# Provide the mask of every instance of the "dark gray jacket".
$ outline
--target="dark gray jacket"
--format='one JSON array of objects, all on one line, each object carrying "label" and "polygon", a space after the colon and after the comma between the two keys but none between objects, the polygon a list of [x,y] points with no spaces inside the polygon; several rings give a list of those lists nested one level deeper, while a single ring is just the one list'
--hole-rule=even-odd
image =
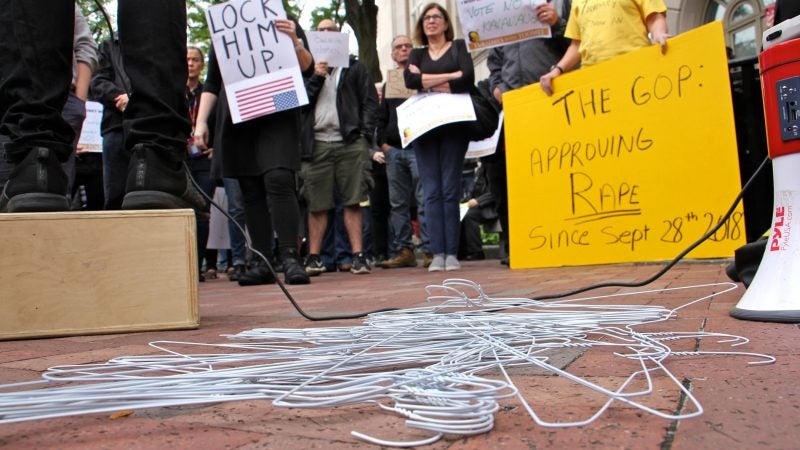
[{"label": "dark gray jacket", "polygon": [[505,92],[538,82],[540,77],[549,71],[551,66],[557,63],[563,55],[571,41],[563,36],[571,7],[572,0],[551,0],[559,14],[559,21],[551,28],[552,38],[548,39],[532,39],[499,47],[493,48],[488,55],[487,64],[490,71],[490,88],[493,92],[496,87],[499,87],[501,92]]}]

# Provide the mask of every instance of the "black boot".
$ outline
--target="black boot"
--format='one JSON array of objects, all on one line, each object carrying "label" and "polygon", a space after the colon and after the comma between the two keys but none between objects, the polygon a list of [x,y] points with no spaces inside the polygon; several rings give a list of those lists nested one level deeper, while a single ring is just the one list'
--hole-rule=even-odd
[{"label": "black boot", "polygon": [[239,286],[248,286],[268,284],[274,284],[276,281],[275,276],[265,262],[260,260],[256,259],[247,271],[239,277],[238,282]]},{"label": "black boot", "polygon": [[67,211],[71,208],[67,196],[67,178],[54,152],[47,148],[34,146],[23,160],[14,167],[0,195],[0,212],[20,213],[25,212],[44,212]]},{"label": "black boot", "polygon": [[244,265],[242,264],[235,264],[232,272],[228,275],[229,281],[237,281],[246,273],[246,269]]},{"label": "black boot", "polygon": [[296,250],[291,249],[284,252],[282,257],[284,270],[285,282],[287,284],[293,285],[304,284],[310,284],[310,279],[304,267]]},{"label": "black boot", "polygon": [[165,151],[149,148],[142,144],[138,144],[134,147],[129,164],[125,195],[122,206],[123,209],[174,209],[189,208],[201,211],[207,211],[208,205],[205,199],[190,181],[188,172],[184,168],[180,161],[172,160],[169,154]]}]

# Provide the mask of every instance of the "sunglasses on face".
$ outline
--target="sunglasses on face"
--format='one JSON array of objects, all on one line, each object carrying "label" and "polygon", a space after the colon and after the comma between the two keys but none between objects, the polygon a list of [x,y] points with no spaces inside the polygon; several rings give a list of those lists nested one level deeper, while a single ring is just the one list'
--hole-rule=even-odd
[{"label": "sunglasses on face", "polygon": [[412,44],[408,43],[404,43],[402,44],[398,44],[393,47],[395,51],[396,50],[405,49],[409,49],[413,48]]},{"label": "sunglasses on face", "polygon": [[317,29],[317,31],[326,32],[337,32],[339,31],[337,27],[332,26],[330,27],[322,27]]}]

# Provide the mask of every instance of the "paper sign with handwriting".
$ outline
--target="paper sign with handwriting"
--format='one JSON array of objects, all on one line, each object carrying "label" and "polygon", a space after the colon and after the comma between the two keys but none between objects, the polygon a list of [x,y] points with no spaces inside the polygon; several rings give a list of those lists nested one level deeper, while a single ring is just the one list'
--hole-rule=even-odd
[{"label": "paper sign with handwriting", "polygon": [[[662,260],[670,260],[718,223],[741,189],[726,52],[721,22],[715,22],[669,40],[666,56],[654,45],[596,65],[571,72],[554,79],[554,94],[548,98],[537,84],[504,94],[509,202],[511,263],[514,268],[546,267]],[[741,206],[712,237],[688,255],[695,258],[729,257],[746,240]]]},{"label": "paper sign with handwriting", "polygon": [[551,30],[549,25],[538,20],[535,10],[537,4],[544,4],[547,0],[457,0],[458,14],[467,43],[470,51],[499,46],[514,42],[537,38],[551,38]]},{"label": "paper sign with handwriting", "polygon": [[78,143],[86,152],[93,152],[102,153],[103,138],[101,134],[101,125],[104,106],[100,103],[92,101],[85,102],[86,113]]},{"label": "paper sign with handwriting", "polygon": [[307,104],[308,100],[293,43],[289,36],[277,30],[273,20],[287,18],[282,3],[277,0],[263,0],[256,2],[249,0],[231,0],[225,3],[209,6],[206,11],[206,18],[225,87],[233,124],[269,114],[298,107]]},{"label": "paper sign with handwriting", "polygon": [[330,32],[310,31],[305,34],[309,44],[309,48],[316,62],[327,62],[330,67],[349,67],[349,34],[338,32]]},{"label": "paper sign with handwriting", "polygon": [[469,94],[429,93],[420,93],[408,99],[397,108],[398,128],[400,130],[402,147],[406,147],[415,139],[434,128],[450,123],[465,121],[472,121],[476,119],[474,108]]}]

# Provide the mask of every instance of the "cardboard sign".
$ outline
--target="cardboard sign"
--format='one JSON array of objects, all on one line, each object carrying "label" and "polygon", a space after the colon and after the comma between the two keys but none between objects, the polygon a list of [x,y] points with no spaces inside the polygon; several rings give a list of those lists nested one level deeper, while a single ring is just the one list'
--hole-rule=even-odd
[{"label": "cardboard sign", "polygon": [[[741,190],[725,44],[721,22],[715,22],[669,40],[666,55],[655,45],[555,78],[553,96],[545,95],[538,84],[509,92],[504,97],[508,177],[511,262],[514,268],[546,267],[671,259],[717,224]],[[688,255],[695,258],[728,257],[746,240],[741,205],[728,222],[712,237]]]},{"label": "cardboard sign", "polygon": [[417,90],[406,88],[402,69],[394,69],[387,71],[385,98],[409,98],[416,94]]},{"label": "cardboard sign", "polygon": [[499,46],[514,42],[537,38],[551,38],[551,25],[539,21],[535,11],[537,5],[545,3],[547,0],[457,0],[458,15],[470,51]]},{"label": "cardboard sign", "polygon": [[256,2],[249,0],[231,0],[222,4],[210,6],[206,9],[206,18],[225,87],[233,123],[238,123],[269,114],[306,105],[308,101],[293,42],[287,35],[277,30],[273,20],[287,18],[282,3],[275,0],[267,0]]},{"label": "cardboard sign", "polygon": [[407,147],[410,143],[430,130],[446,124],[464,121],[475,121],[476,117],[473,104],[469,94],[461,94],[435,93],[420,93],[408,99],[397,108],[398,128],[400,130],[402,147]]},{"label": "cardboard sign", "polygon": [[341,32],[328,32],[308,31],[306,35],[309,45],[309,49],[313,56],[316,62],[327,62],[330,67],[349,67],[349,35]]},{"label": "cardboard sign", "polygon": [[78,145],[83,147],[88,152],[93,152],[102,153],[103,143],[103,138],[101,134],[101,125],[103,113],[103,104],[88,100],[85,104],[86,113],[78,143]]}]

